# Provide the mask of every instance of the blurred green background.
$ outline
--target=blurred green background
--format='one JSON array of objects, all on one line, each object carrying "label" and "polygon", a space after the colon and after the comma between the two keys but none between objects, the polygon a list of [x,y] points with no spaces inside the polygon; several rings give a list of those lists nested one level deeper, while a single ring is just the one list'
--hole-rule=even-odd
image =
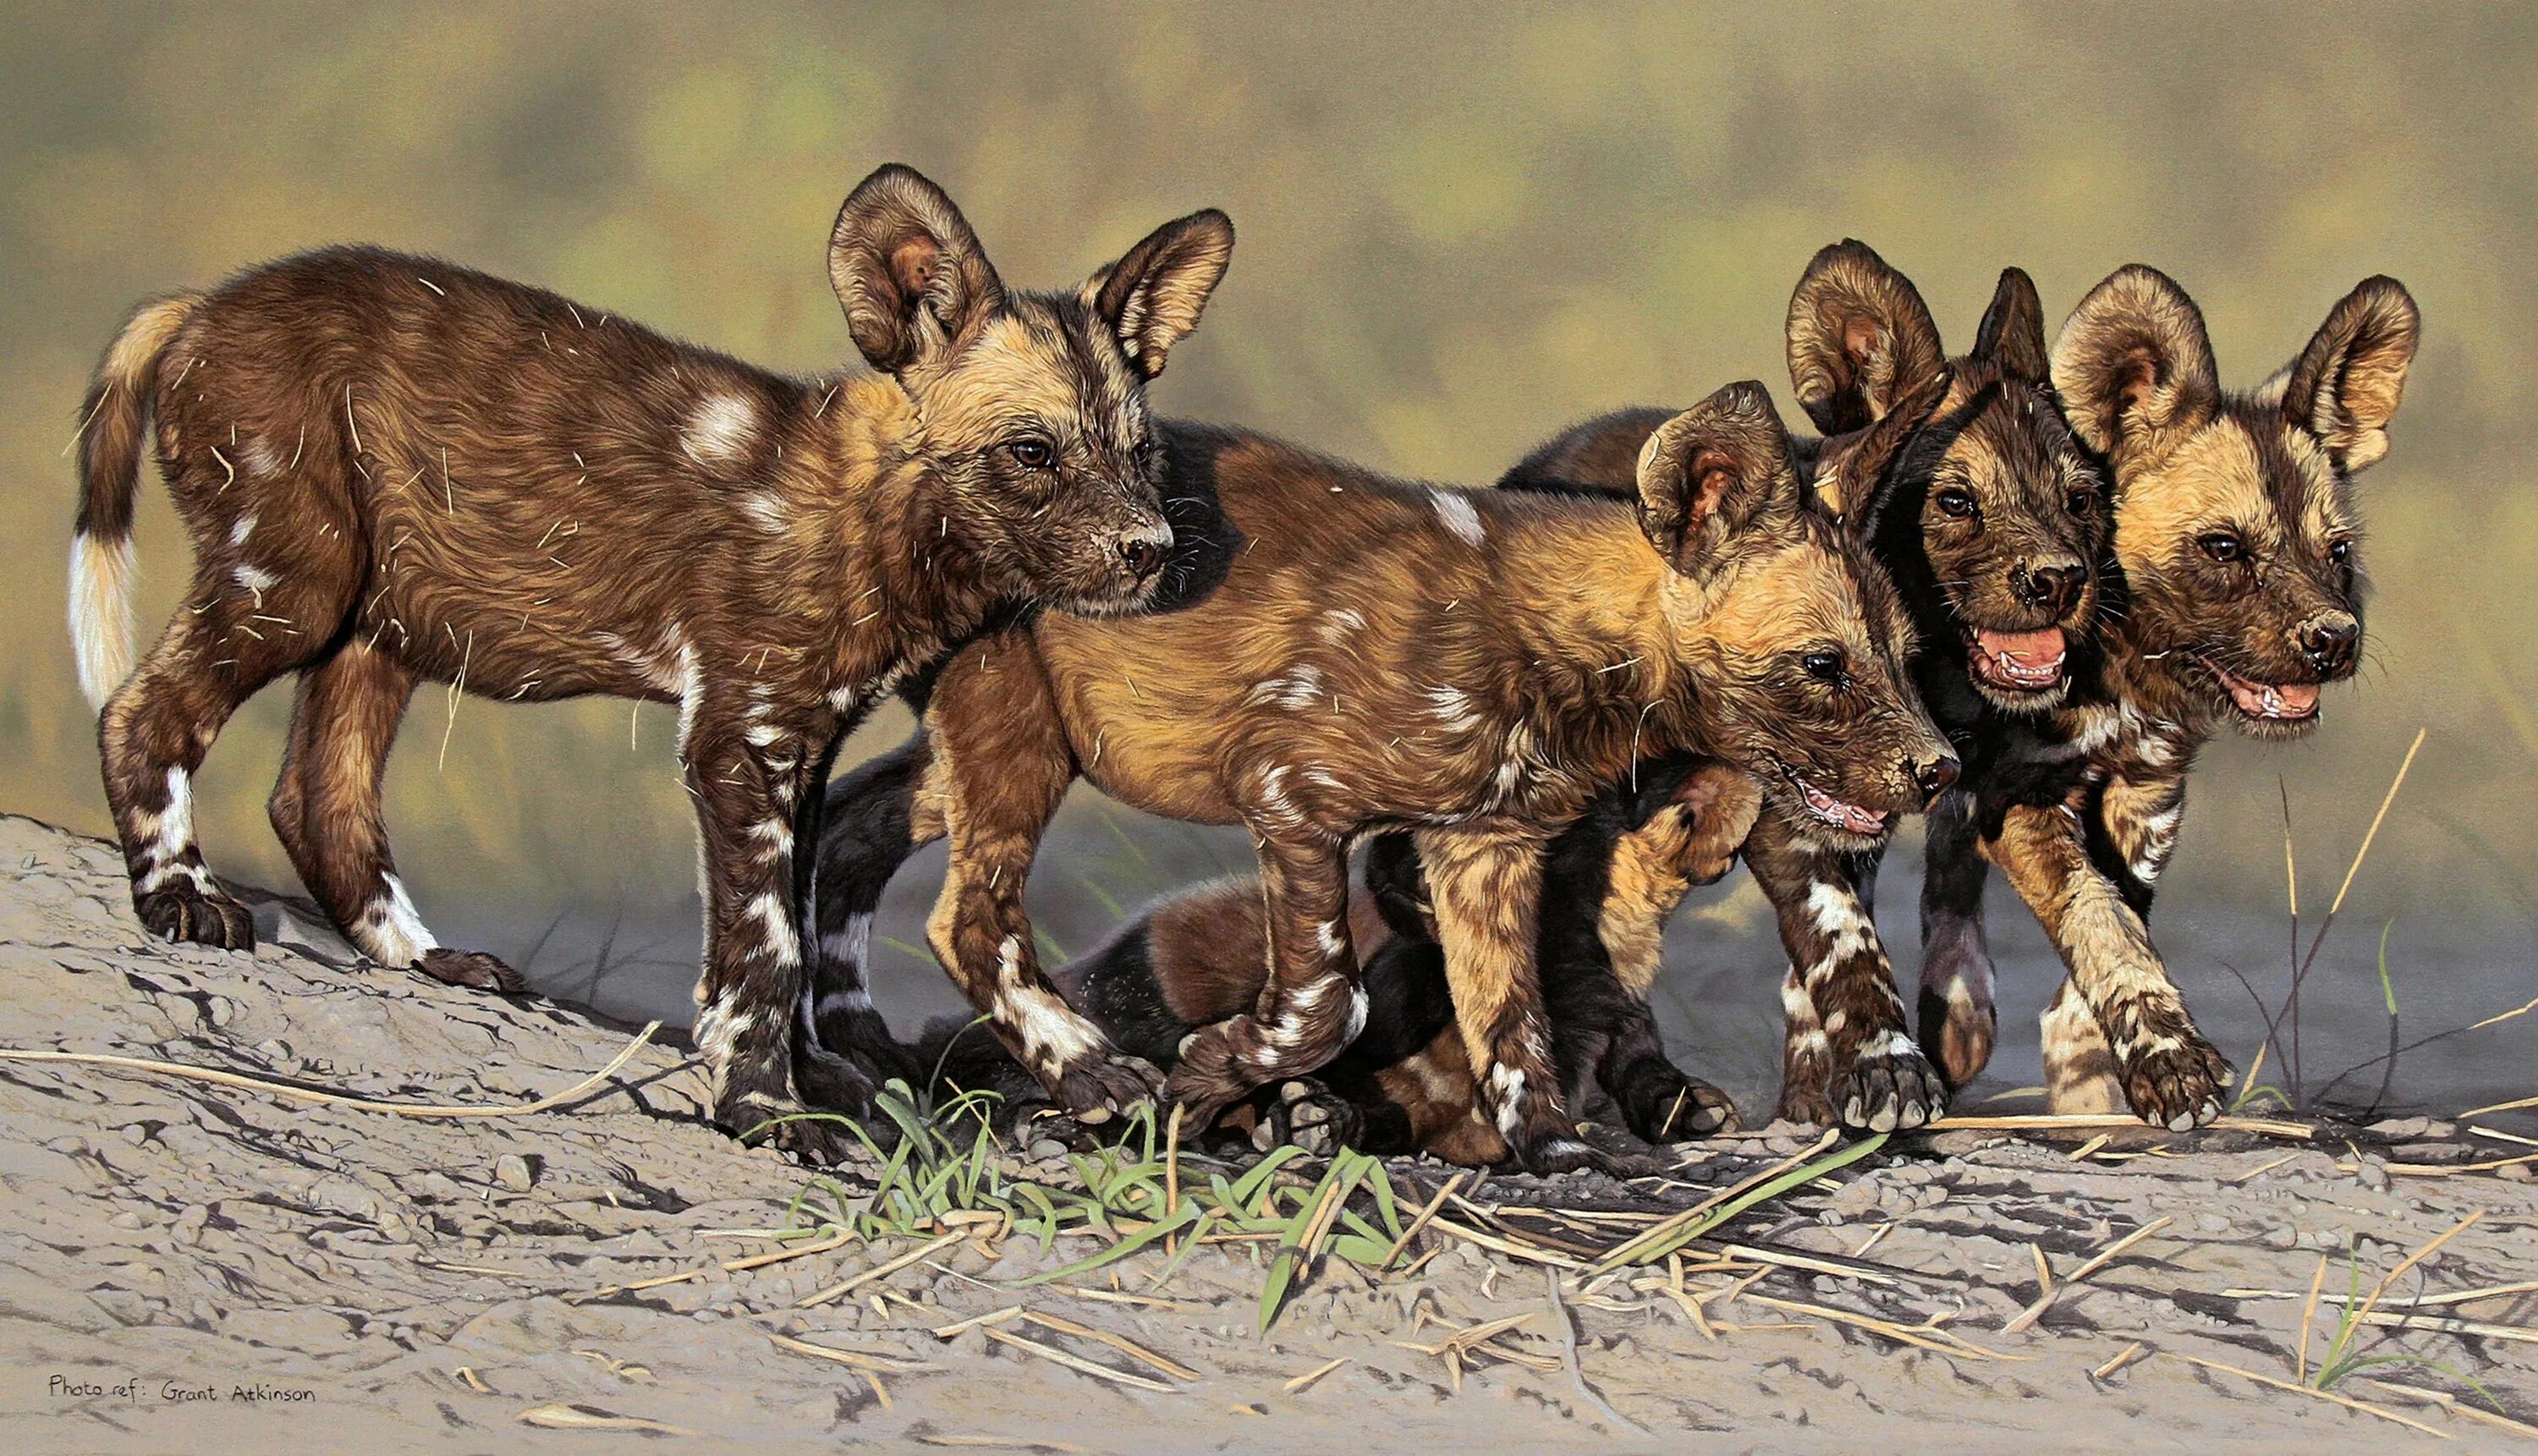
[{"label": "blurred green background", "polygon": [[[2538,372],[2538,22],[2525,6],[1280,7],[16,6],[0,61],[0,572],[16,583],[0,623],[0,806],[103,833],[108,827],[61,623],[76,405],[95,358],[134,301],[307,245],[355,238],[442,253],[783,368],[830,367],[850,351],[822,268],[825,232],[842,191],[880,161],[909,161],[953,192],[1011,281],[1071,284],[1165,218],[1207,204],[1231,211],[1241,238],[1228,280],[1157,393],[1167,411],[1258,427],[1392,470],[1477,484],[1570,420],[1627,402],[1683,403],[1731,378],[1762,377],[1787,400],[1778,327],[1795,273],[1819,244],[1856,234],[1916,280],[1961,348],[2004,263],[2033,272],[2054,322],[2098,277],[2137,258],[2171,271],[2207,309],[2226,378],[2249,384],[2287,360],[2355,280],[2387,271],[2415,291],[2428,327],[2389,459],[2362,483],[2375,595],[2364,680],[2331,695],[2326,728],[2295,748],[2224,743],[2208,756],[2158,930],[2181,982],[2243,1065],[2256,1024],[2221,962],[2279,981],[2284,894],[2278,777],[2288,785],[2313,920],[2417,727],[2431,738],[2321,961],[2322,1001],[2360,1056],[2385,1034],[2372,944],[2390,919],[2389,963],[2410,1033],[2514,1006],[2537,993],[2538,686],[2538,512],[2522,484],[2527,381]],[[462,704],[438,768],[445,698],[423,693],[392,773],[390,816],[407,875],[441,937],[535,960],[546,979],[621,1008],[680,1007],[694,946],[693,836],[664,708]],[[1686,1055],[1749,1093],[1770,1081],[1777,958],[1750,886],[1715,891],[1676,934],[1666,1013]],[[1080,792],[1034,885],[1051,941],[1075,950],[1126,907],[1181,880],[1244,864],[1240,841],[1100,811]],[[204,774],[199,822],[221,872],[287,886],[291,874],[262,818],[288,695],[277,687],[240,713]],[[2409,1062],[2401,1084],[2424,1096],[2509,1086],[2527,1065],[2534,1016]],[[145,485],[143,623],[155,631],[186,570],[185,543],[154,483]],[[1993,892],[2013,1009],[2040,1001],[2053,970],[2023,914]],[[895,1012],[950,1004],[940,976],[899,952]],[[1899,960],[1912,964],[1909,845],[1884,896]],[[926,886],[904,882],[885,931],[912,941]],[[904,732],[894,708],[849,747],[858,758]]]}]

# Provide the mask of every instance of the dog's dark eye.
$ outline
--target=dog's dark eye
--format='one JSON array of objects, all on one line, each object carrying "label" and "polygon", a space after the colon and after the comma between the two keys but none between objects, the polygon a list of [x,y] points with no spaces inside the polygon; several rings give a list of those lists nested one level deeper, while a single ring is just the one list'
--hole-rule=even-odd
[{"label": "dog's dark eye", "polygon": [[1005,447],[1016,463],[1029,470],[1044,470],[1050,468],[1054,459],[1054,448],[1047,440],[1032,437],[1026,437],[1008,442]]},{"label": "dog's dark eye", "polygon": [[2352,553],[2352,543],[2350,539],[2338,539],[2329,543],[2326,549],[2326,555],[2329,561],[2338,565],[2349,564]]},{"label": "dog's dark eye", "polygon": [[1821,650],[1807,653],[1801,663],[1809,677],[1823,683],[1841,685],[1848,681],[1848,674],[1844,657],[1840,652]]},{"label": "dog's dark eye", "polygon": [[2226,532],[2214,532],[2200,537],[2198,544],[2205,554],[2216,563],[2229,563],[2243,560],[2245,553],[2244,543],[2237,535]]},{"label": "dog's dark eye", "polygon": [[1935,494],[1935,500],[1942,513],[1950,517],[1963,518],[1973,514],[1975,503],[1970,494],[1959,487],[1944,487]]},{"label": "dog's dark eye", "polygon": [[2098,511],[2099,497],[2097,492],[2091,489],[2083,488],[2071,491],[2066,497],[2067,508],[2074,516],[2093,517]]}]

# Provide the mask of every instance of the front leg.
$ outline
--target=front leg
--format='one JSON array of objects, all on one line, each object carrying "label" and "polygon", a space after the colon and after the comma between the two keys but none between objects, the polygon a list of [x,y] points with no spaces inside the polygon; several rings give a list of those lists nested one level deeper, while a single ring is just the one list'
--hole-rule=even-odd
[{"label": "front leg", "polygon": [[1997,1025],[1993,965],[1982,919],[1982,899],[1988,869],[1979,848],[1970,794],[1952,792],[1933,805],[1926,818],[1925,873],[1921,896],[1922,955],[1918,1014],[1919,1044],[1945,1074],[1952,1090],[1965,1088],[1985,1067],[1993,1049]]},{"label": "front leg", "polygon": [[1477,1110],[1506,1141],[1517,1163],[1531,1171],[1560,1171],[1597,1164],[1597,1155],[1575,1137],[1548,1041],[1548,1020],[1537,973],[1536,951],[1545,845],[1534,837],[1423,829],[1416,838],[1444,954],[1449,989],[1476,1084]]},{"label": "front leg", "polygon": [[[2048,1071],[2066,1087],[2056,1105],[2087,1105],[2094,1068],[2103,1064],[2137,1116],[2179,1131],[2217,1117],[2234,1073],[2225,1059],[2197,1030],[2150,939],[2140,914],[2091,859],[2079,806],[2015,806],[2008,811],[1999,836],[1983,848],[2035,913],[2069,968],[2069,984],[2046,1017]],[[2071,1013],[2074,998],[2091,1014],[2085,1019]],[[2091,1022],[2104,1047],[2086,1034]]]},{"label": "front leg", "polygon": [[715,702],[710,695],[695,707],[683,753],[700,819],[706,905],[704,966],[693,1035],[705,1066],[715,1123],[746,1140],[766,1139],[816,1163],[839,1160],[854,1144],[848,1132],[831,1121],[805,1120],[794,1083],[794,1039],[805,982],[793,862],[795,814],[824,733],[773,733]]},{"label": "front leg", "polygon": [[1831,853],[1806,842],[1777,812],[1766,812],[1747,847],[1748,864],[1774,906],[1791,966],[1782,992],[1785,1015],[1784,1083],[1778,1113],[1791,1120],[1881,1132],[1920,1126],[1945,1114],[1946,1085],[1906,1030],[1904,1010],[1873,920],[1873,884],[1877,856]]},{"label": "front leg", "polygon": [[1201,1126],[1255,1088],[1275,1080],[1312,1073],[1336,1056],[1364,1027],[1369,1006],[1349,935],[1346,842],[1307,827],[1255,828],[1266,913],[1268,976],[1252,1012],[1200,1027],[1183,1042],[1166,1094],[1187,1106]]}]

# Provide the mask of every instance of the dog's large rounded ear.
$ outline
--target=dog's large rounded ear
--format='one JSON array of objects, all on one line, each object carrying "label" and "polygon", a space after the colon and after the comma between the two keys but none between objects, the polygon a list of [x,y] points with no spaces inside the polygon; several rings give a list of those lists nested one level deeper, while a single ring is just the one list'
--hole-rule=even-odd
[{"label": "dog's large rounded ear", "polygon": [[1658,428],[1643,447],[1637,464],[1637,511],[1642,532],[1671,566],[1686,574],[1699,574],[1717,562],[1731,541],[1776,502],[1794,506],[1800,496],[1786,432],[1765,386],[1754,380],[1728,385]]},{"label": "dog's large rounded ear", "polygon": [[2285,372],[2259,389],[2260,397],[2279,388],[2281,406],[2290,420],[2318,438],[2346,472],[2362,470],[2383,457],[2387,450],[2386,425],[2396,412],[2420,337],[2420,313],[2408,291],[2394,279],[2378,276],[2364,281],[2334,306],[2324,324]]},{"label": "dog's large rounded ear", "polygon": [[1169,348],[1196,327],[1203,307],[1228,267],[1235,240],[1233,225],[1225,213],[1210,208],[1162,226],[1109,266],[1096,273],[1083,290],[1083,298],[1114,331],[1122,348],[1147,379],[1162,373]]},{"label": "dog's large rounded ear", "polygon": [[899,376],[940,361],[950,349],[1004,303],[1002,284],[961,212],[938,186],[911,168],[894,163],[876,170],[847,195],[833,231],[829,260],[832,281],[860,353],[876,367]]},{"label": "dog's large rounded ear", "polygon": [[1789,369],[1796,399],[1822,433],[1835,434],[1866,428],[1884,416],[1900,396],[1944,364],[1945,357],[1936,326],[1917,289],[1862,242],[1849,238],[1821,249],[1810,262],[1791,298],[1785,331]]},{"label": "dog's large rounded ear", "polygon": [[1970,359],[1997,368],[2006,377],[2038,385],[2048,382],[2049,367],[2040,300],[2033,281],[2023,270],[2013,266],[2002,271],[1994,296],[1981,320]]},{"label": "dog's large rounded ear", "polygon": [[2067,320],[2051,351],[2050,377],[2070,425],[2090,447],[2117,462],[2162,451],[2177,433],[2205,420],[2218,403],[2217,369],[2200,309],[2176,283],[2154,268],[2136,264],[2121,268],[2091,291]]},{"label": "dog's large rounded ear", "polygon": [[1895,404],[1883,419],[1845,442],[1838,452],[1820,461],[1814,487],[1819,500],[1840,517],[1852,534],[1863,540],[1872,538],[1901,481],[1894,467],[1907,445],[1948,396],[1955,375],[1944,367]]}]

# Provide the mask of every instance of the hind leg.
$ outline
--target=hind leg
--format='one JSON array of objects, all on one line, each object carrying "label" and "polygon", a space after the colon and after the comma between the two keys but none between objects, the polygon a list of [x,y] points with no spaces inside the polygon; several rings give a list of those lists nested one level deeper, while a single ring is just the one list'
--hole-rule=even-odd
[{"label": "hind leg", "polygon": [[[100,746],[103,783],[127,863],[136,913],[146,930],[168,941],[189,941],[234,950],[252,949],[254,931],[246,909],[214,883],[200,853],[193,827],[192,782],[209,748],[234,710],[264,685],[304,659],[342,614],[308,611],[317,592],[246,589],[226,576],[204,572],[140,668],[109,699],[100,717]],[[326,620],[323,631],[299,623]]]},{"label": "hind leg", "polygon": [[301,673],[283,769],[268,808],[271,822],[303,883],[327,913],[364,954],[384,966],[417,968],[445,983],[511,993],[526,989],[516,971],[491,957],[441,948],[423,923],[395,871],[381,811],[381,787],[389,750],[412,693],[415,675],[403,663],[356,638]]},{"label": "hind leg", "polygon": [[[925,1072],[897,1042],[870,996],[868,969],[872,921],[891,879],[918,848],[943,836],[942,821],[924,781],[934,759],[922,729],[905,744],[834,781],[826,790],[825,823],[817,847],[817,942],[811,949],[811,991],[795,1079],[807,1105],[864,1118],[880,1086],[896,1077],[915,1088]],[[974,1039],[994,1040],[981,1029]]]}]

